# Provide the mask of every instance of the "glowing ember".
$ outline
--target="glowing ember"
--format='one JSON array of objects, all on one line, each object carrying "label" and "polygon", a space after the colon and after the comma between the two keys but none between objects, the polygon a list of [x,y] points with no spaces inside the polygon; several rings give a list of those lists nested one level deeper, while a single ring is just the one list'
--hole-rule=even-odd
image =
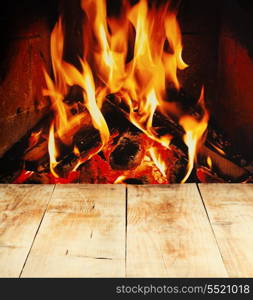
[{"label": "glowing ember", "polygon": [[34,172],[30,171],[22,170],[21,174],[15,179],[13,183],[16,184],[21,184],[25,182],[26,180],[32,176]]}]

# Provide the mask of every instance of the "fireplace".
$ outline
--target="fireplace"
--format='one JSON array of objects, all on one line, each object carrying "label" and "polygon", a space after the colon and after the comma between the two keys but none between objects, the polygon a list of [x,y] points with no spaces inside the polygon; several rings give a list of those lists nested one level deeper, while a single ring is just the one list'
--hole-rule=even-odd
[{"label": "fireplace", "polygon": [[14,0],[14,5],[4,7],[0,17],[2,25],[1,37],[4,45],[0,53],[0,92],[1,104],[0,120],[1,126],[0,151],[1,161],[0,182],[5,183],[108,183],[163,184],[193,182],[235,182],[252,183],[253,161],[253,125],[251,96],[253,92],[251,81],[253,74],[253,58],[251,32],[253,6],[244,1],[203,1],[199,0],[127,1],[66,0],[34,2],[27,0],[20,3]]}]

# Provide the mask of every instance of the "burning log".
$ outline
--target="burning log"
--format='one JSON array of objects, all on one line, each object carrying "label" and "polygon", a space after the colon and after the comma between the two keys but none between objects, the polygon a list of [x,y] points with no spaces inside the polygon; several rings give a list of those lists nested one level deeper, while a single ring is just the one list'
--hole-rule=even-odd
[{"label": "burning log", "polygon": [[87,154],[91,149],[99,147],[100,143],[101,145],[101,140],[99,131],[97,129],[90,125],[91,126],[85,126],[83,127],[74,135],[73,140],[73,144],[77,147],[79,151],[83,156],[87,155]]},{"label": "burning log", "polygon": [[25,154],[23,158],[27,163],[32,162],[38,162],[42,163],[42,159],[43,159],[48,150],[48,142],[47,140],[43,140],[43,141],[39,143],[34,147],[27,152]]},{"label": "burning log", "polygon": [[[131,128],[136,130],[136,127],[129,121],[130,117],[129,107],[128,106],[121,97],[120,95],[116,94],[109,94],[105,99],[104,104],[102,108],[102,111],[109,125],[112,124],[117,128],[121,128],[125,129],[127,128]],[[157,131],[157,135],[162,135],[170,133],[172,136],[176,136],[179,138],[183,136],[185,132],[182,127],[178,124],[168,115],[163,114],[158,110],[156,110],[153,116],[153,126]],[[112,113],[114,110],[115,114]]]},{"label": "burning log", "polygon": [[212,172],[212,171],[205,167],[199,167],[196,172],[197,178],[198,178],[200,182],[205,183],[225,183],[226,181],[218,176],[218,175]]},{"label": "burning log", "polygon": [[220,174],[217,176],[228,182],[242,182],[245,180],[250,176],[249,172],[245,169],[237,165],[223,156],[219,153],[217,153],[207,147],[207,146],[203,145],[199,152],[199,155],[203,157],[210,157],[210,158],[212,162],[212,169],[215,169],[215,173]]},{"label": "burning log", "polygon": [[113,170],[131,170],[136,168],[140,164],[144,157],[146,150],[147,144],[144,134],[138,134],[134,135],[128,132],[121,137],[118,142],[116,146],[112,152],[109,158],[110,164]]},{"label": "burning log", "polygon": [[78,102],[82,103],[84,102],[83,97],[83,91],[81,87],[77,85],[74,85],[70,87],[68,92],[63,101],[65,103],[69,105],[71,105]]},{"label": "burning log", "polygon": [[[72,139],[72,143],[78,147],[80,153],[84,152],[84,154],[90,149],[96,147],[100,141],[100,136],[99,131],[92,126],[90,116],[88,112],[86,112],[83,118],[85,121],[78,127],[82,126],[79,130],[77,129]],[[107,98],[106,97],[104,104],[102,108],[102,113],[109,119],[109,117],[112,121],[109,120],[108,124],[112,133],[115,129],[117,125],[112,122],[117,118],[115,116],[122,121],[117,123],[118,127],[116,129],[122,132],[127,130],[127,128],[132,127],[131,123],[124,117],[121,110],[117,109],[116,105]],[[48,139],[43,139],[33,147],[26,152],[23,158],[26,163],[31,164],[33,162],[37,165],[42,163],[45,159],[48,159],[47,153],[48,151]],[[66,139],[69,139],[69,134],[70,133],[66,132]],[[63,135],[63,143],[65,139]],[[76,91],[76,87],[74,90]]]},{"label": "burning log", "polygon": [[[111,171],[128,170],[134,170],[142,161],[148,145],[151,141],[127,119],[129,118],[128,108],[120,98],[116,95],[108,95],[105,99],[102,109],[112,136],[116,129],[121,136],[116,143],[111,147],[110,152],[107,158],[110,164]],[[65,177],[68,173],[72,171],[80,157],[83,158],[95,149],[101,147],[101,140],[99,131],[90,124],[85,124],[76,133],[72,138],[72,146],[67,146],[60,142],[58,144],[61,153],[57,160],[59,162],[56,167],[56,171],[61,177]],[[24,155],[25,169],[44,173],[49,172],[48,140],[44,139]],[[181,172],[185,168],[186,162],[185,155],[183,155],[183,151],[179,151],[178,147],[174,146],[175,154],[178,150],[177,156],[168,161],[168,165],[173,165],[167,176],[169,182],[177,182]],[[183,134],[183,130],[171,120],[160,113],[156,111],[154,118],[158,130],[162,134],[167,134],[170,132],[181,135]],[[73,151],[74,144],[79,153],[77,156]],[[116,172],[112,180],[117,178],[120,175]],[[150,179],[143,181],[148,182],[153,181]]]},{"label": "burning log", "polygon": [[175,145],[171,145],[170,154],[167,159],[167,162],[166,160],[168,166],[166,174],[167,179],[169,183],[180,183],[183,178],[186,172],[188,161],[188,159],[185,153],[177,147]]}]

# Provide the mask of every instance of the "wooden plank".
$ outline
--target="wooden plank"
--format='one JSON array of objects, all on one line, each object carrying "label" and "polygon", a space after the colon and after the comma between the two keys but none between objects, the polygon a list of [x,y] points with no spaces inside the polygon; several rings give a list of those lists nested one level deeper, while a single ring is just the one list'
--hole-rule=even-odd
[{"label": "wooden plank", "polygon": [[205,212],[203,204],[195,184],[187,184],[183,185],[143,186],[128,186],[128,212],[127,235],[127,260],[126,269],[128,277],[226,277],[227,275],[213,234]]},{"label": "wooden plank", "polygon": [[55,190],[49,207],[37,236],[21,277],[120,277],[125,276],[125,215],[126,209],[125,190],[125,186],[121,185],[58,185]]},{"label": "wooden plank", "polygon": [[54,185],[0,185],[0,277],[19,277],[23,266],[30,249],[36,233],[49,201],[53,191]]},{"label": "wooden plank", "polygon": [[226,268],[230,277],[253,277],[253,224],[253,187],[249,184],[200,184],[200,190],[209,215],[211,224],[215,233],[216,237],[224,262]]}]

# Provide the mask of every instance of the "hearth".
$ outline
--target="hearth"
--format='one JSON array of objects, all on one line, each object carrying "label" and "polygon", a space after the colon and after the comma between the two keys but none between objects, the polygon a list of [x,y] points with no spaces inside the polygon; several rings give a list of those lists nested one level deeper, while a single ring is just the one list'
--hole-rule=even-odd
[{"label": "hearth", "polygon": [[3,31],[1,35],[5,45],[1,52],[0,87],[1,109],[0,115],[1,131],[0,147],[1,163],[0,179],[1,183],[106,183],[163,184],[193,182],[252,182],[253,164],[253,140],[252,135],[253,125],[251,96],[253,92],[251,85],[253,70],[251,29],[253,6],[243,1],[210,1],[172,0],[156,1],[140,0],[104,1],[90,0],[60,1],[35,3],[29,0],[4,8],[1,18]]}]

